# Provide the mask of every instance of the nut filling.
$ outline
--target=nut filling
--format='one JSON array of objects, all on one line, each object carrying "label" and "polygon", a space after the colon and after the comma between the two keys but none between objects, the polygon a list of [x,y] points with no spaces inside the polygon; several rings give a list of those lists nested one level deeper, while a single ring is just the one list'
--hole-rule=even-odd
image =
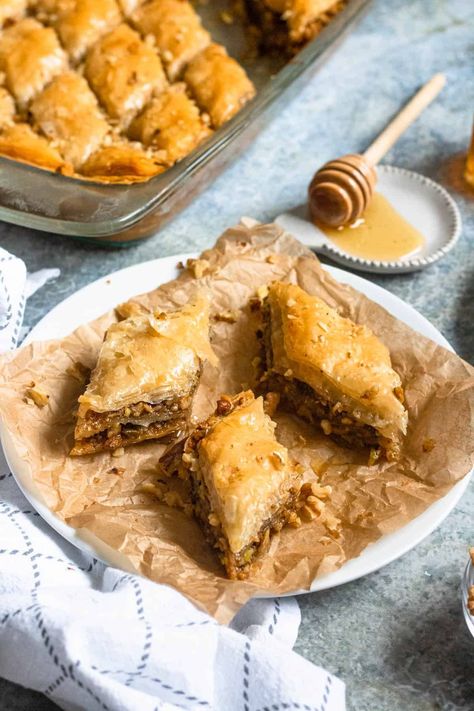
[{"label": "nut filling", "polygon": [[175,400],[154,404],[143,402],[139,402],[112,412],[100,413],[90,410],[86,414],[77,429],[75,445],[71,452],[72,455],[82,455],[104,450],[111,450],[150,439],[159,438],[167,438],[177,436],[186,429],[187,415],[191,401],[191,395]]}]

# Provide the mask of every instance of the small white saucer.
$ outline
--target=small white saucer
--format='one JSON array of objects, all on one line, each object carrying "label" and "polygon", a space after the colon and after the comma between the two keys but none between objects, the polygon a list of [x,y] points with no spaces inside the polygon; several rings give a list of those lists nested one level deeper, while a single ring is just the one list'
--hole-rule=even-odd
[{"label": "small white saucer", "polygon": [[435,182],[417,173],[392,166],[382,165],[377,168],[378,180],[376,189],[385,196],[398,212],[425,237],[426,241],[422,249],[414,256],[408,256],[396,261],[386,261],[368,260],[350,255],[341,250],[320,230],[309,219],[307,205],[301,205],[290,212],[278,216],[274,221],[302,242],[319,253],[326,254],[334,261],[354,269],[368,272],[391,273],[400,273],[420,270],[439,260],[453,248],[459,238],[461,231],[461,218],[457,205],[445,189]]}]

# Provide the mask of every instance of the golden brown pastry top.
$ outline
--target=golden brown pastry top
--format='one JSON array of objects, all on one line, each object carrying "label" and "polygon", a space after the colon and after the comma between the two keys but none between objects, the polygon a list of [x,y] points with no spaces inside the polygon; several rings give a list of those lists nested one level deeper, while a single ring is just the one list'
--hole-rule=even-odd
[{"label": "golden brown pastry top", "polygon": [[298,478],[285,447],[277,441],[274,432],[276,425],[264,411],[262,396],[256,399],[249,393],[249,402],[221,419],[199,444],[199,462],[209,493],[212,510],[218,517],[233,552],[237,553],[257,536],[262,526],[275,512]]},{"label": "golden brown pastry top", "polygon": [[143,3],[132,16],[132,22],[143,35],[151,35],[154,39],[167,71],[170,80],[174,81],[178,78],[184,67],[199,51],[210,43],[210,35],[203,27],[199,16],[188,0],[151,0],[151,2]]},{"label": "golden brown pastry top", "polygon": [[167,82],[160,58],[152,47],[141,39],[139,35],[126,24],[122,24],[102,38],[88,51],[85,64],[85,75],[111,118],[120,119],[120,125],[125,126],[142,109],[153,93],[164,89]]},{"label": "golden brown pastry top", "polygon": [[104,34],[111,30],[121,22],[122,17],[116,0],[37,0],[38,17],[53,25],[58,33],[62,43],[74,62],[80,60],[86,51]]},{"label": "golden brown pastry top", "polygon": [[272,323],[271,336],[273,355],[273,368],[281,374],[298,379],[308,384],[317,392],[333,401],[338,400],[361,420],[367,424],[374,425],[389,436],[406,431],[407,415],[405,408],[393,391],[401,386],[400,376],[393,370],[388,349],[366,326],[357,324],[345,318],[319,298],[308,294],[298,286],[276,281],[270,286],[268,296]]},{"label": "golden brown pastry top", "polygon": [[165,399],[178,397],[188,392],[190,380],[195,379],[199,373],[202,361],[208,360],[216,364],[216,359],[209,342],[209,305],[203,297],[198,297],[195,302],[184,307],[177,311],[164,314],[145,314],[134,316],[113,325],[108,329],[100,351],[97,363],[86,391],[79,399],[81,417],[89,409],[99,412],[113,411],[135,402],[159,402]]},{"label": "golden brown pastry top", "polygon": [[31,111],[36,124],[45,135],[54,141],[62,155],[77,168],[101,145],[109,130],[109,126],[98,106],[97,99],[82,76],[76,72],[70,71],[55,78],[33,102],[31,106]]},{"label": "golden brown pastry top", "polygon": [[204,121],[194,101],[187,96],[185,84],[178,83],[170,86],[158,96],[153,99],[139,116],[132,122],[129,134],[131,138],[142,141],[144,145],[151,146],[158,151],[163,151],[163,160],[170,165],[184,157],[211,134],[211,130]]},{"label": "golden brown pastry top", "polygon": [[41,91],[56,75],[67,68],[67,58],[53,29],[42,25],[33,18],[26,18],[4,30],[0,36],[0,69],[5,73],[6,85],[22,107]]},{"label": "golden brown pastry top", "polygon": [[217,128],[234,116],[255,94],[255,88],[242,67],[229,55],[223,46],[216,44],[211,44],[192,60],[186,70],[184,77],[201,109],[209,113],[213,126]]}]

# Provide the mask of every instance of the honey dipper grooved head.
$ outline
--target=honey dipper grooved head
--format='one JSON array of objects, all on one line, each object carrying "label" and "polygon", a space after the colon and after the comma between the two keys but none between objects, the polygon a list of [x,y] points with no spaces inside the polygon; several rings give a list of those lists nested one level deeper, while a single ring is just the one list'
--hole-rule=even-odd
[{"label": "honey dipper grooved head", "polygon": [[361,217],[371,200],[374,191],[376,180],[376,171],[360,154],[350,154],[328,162],[317,171],[310,184],[308,192],[311,219],[316,223],[321,223],[331,227],[338,227],[352,223]]}]

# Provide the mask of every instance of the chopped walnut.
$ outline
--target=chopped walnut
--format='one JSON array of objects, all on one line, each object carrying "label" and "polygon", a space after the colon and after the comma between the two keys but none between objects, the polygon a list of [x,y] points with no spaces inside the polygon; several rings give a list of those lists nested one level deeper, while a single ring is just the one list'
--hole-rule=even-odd
[{"label": "chopped walnut", "polygon": [[230,12],[225,10],[222,10],[219,14],[219,16],[222,22],[227,25],[231,25],[234,24],[235,20],[235,16]]},{"label": "chopped walnut", "polygon": [[216,415],[225,415],[230,412],[232,408],[232,404],[231,399],[227,396],[221,396],[217,402],[216,409]]},{"label": "chopped walnut", "polygon": [[398,386],[399,387],[394,388],[394,394],[397,399],[403,404],[405,400],[404,391],[402,387]]},{"label": "chopped walnut", "polygon": [[49,400],[49,395],[36,386],[34,382],[33,382],[30,387],[26,389],[25,394],[27,399],[33,402],[37,407],[42,408],[48,404]]},{"label": "chopped walnut", "polygon": [[238,318],[238,311],[234,310],[228,310],[226,311],[220,312],[213,315],[213,319],[216,321],[220,321],[230,323],[235,323]]},{"label": "chopped walnut", "polygon": [[125,451],[123,447],[119,447],[115,449],[111,453],[113,457],[118,458],[124,455]]},{"label": "chopped walnut", "polygon": [[208,260],[204,259],[195,259],[189,258],[186,263],[186,268],[190,270],[195,278],[199,279],[203,277],[207,273],[210,271],[210,264]]},{"label": "chopped walnut", "polygon": [[78,382],[83,383],[89,378],[90,374],[90,368],[81,363],[82,362],[77,361],[67,368],[66,373],[78,381]]},{"label": "chopped walnut", "polygon": [[272,417],[277,409],[280,401],[280,394],[275,392],[270,391],[265,394],[264,399],[264,405],[263,403],[265,413],[269,416]]},{"label": "chopped walnut", "polygon": [[325,419],[322,419],[320,423],[322,429],[325,435],[330,435],[332,431],[332,427],[330,421]]},{"label": "chopped walnut", "polygon": [[215,527],[219,526],[219,522],[220,523],[218,518],[214,513],[210,513],[208,517],[209,524],[214,527]]},{"label": "chopped walnut", "polygon": [[368,461],[368,466],[372,466],[373,465],[379,460],[381,453],[381,449],[379,448],[371,448],[370,451]]},{"label": "chopped walnut", "polygon": [[305,522],[309,522],[315,519],[319,512],[315,511],[311,506],[304,504],[299,511],[299,515],[301,519]]},{"label": "chopped walnut", "polygon": [[287,521],[288,525],[292,527],[297,528],[301,526],[301,519],[295,511],[293,511],[289,513]]},{"label": "chopped walnut", "polygon": [[422,444],[422,448],[423,452],[429,452],[433,450],[436,445],[436,441],[432,438],[426,438],[423,442]]}]

